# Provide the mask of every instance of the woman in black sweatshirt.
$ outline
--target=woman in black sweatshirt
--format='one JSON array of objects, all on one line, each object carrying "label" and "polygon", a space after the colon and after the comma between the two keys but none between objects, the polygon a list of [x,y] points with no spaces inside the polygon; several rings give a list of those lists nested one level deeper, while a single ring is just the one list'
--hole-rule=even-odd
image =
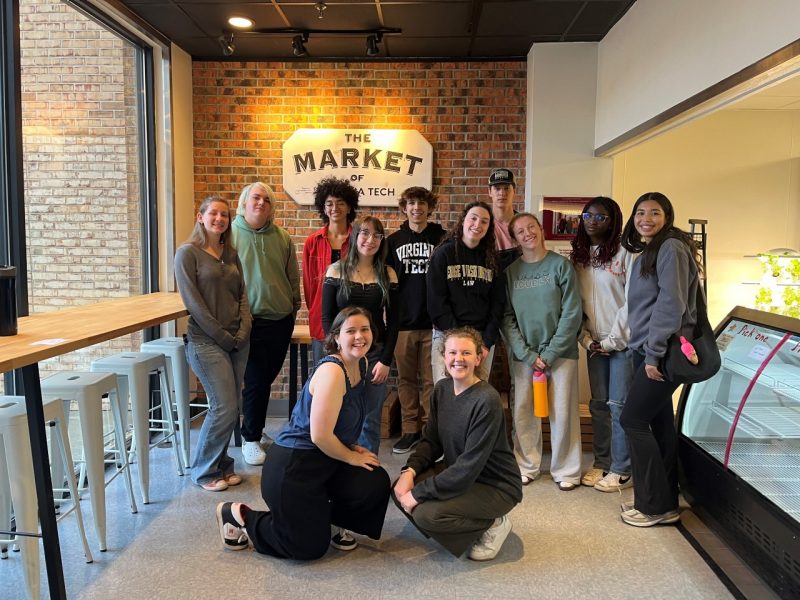
[{"label": "woman in black sweatshirt", "polygon": [[477,201],[467,204],[457,223],[447,234],[444,241],[433,253],[427,275],[427,304],[433,327],[432,369],[435,383],[446,376],[442,359],[443,332],[457,327],[470,326],[478,330],[483,337],[482,358],[478,372],[480,379],[488,381],[493,358],[494,348],[503,314],[505,293],[496,257],[492,209],[484,202]]}]

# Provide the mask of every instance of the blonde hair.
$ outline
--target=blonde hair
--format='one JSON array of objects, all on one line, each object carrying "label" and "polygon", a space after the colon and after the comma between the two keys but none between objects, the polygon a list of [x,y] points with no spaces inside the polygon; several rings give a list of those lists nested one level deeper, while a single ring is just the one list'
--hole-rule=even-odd
[{"label": "blonde hair", "polygon": [[244,187],[240,194],[238,202],[236,214],[239,215],[244,216],[246,203],[251,191],[255,187],[259,187],[264,190],[269,201],[272,206],[272,213],[274,216],[275,204],[275,200],[276,200],[274,192],[271,187],[264,183],[259,181],[257,181]]}]

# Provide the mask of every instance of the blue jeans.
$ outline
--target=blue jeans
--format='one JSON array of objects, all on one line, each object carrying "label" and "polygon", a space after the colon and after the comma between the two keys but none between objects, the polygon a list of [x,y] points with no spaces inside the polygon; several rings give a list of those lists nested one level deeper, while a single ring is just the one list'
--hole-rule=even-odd
[{"label": "blue jeans", "polygon": [[311,373],[309,373],[309,378],[313,372],[313,371],[318,363],[326,354],[324,350],[324,341],[313,339],[312,340],[311,348],[312,352],[312,362]]},{"label": "blue jeans", "polygon": [[599,354],[590,357],[587,351],[587,359],[591,398],[589,405],[593,429],[593,450],[595,458],[594,467],[605,471],[627,476],[631,474],[630,455],[626,437],[619,420],[633,376],[633,368],[631,359],[627,351],[613,352],[606,356]]},{"label": "blue jeans", "polygon": [[380,430],[382,409],[386,395],[386,381],[381,384],[375,384],[371,383],[372,375],[371,371],[378,360],[381,352],[376,352],[370,351],[367,356],[368,360],[368,368],[366,376],[366,387],[365,391],[366,397],[367,412],[361,434],[358,441],[358,444],[377,454],[379,449],[381,431]]},{"label": "blue jeans", "polygon": [[192,481],[199,485],[219,479],[234,472],[234,459],[227,454],[228,445],[239,413],[239,401],[249,350],[249,344],[233,352],[227,352],[215,343],[206,340],[198,341],[189,340],[187,348],[187,357],[189,364],[203,386],[209,402],[209,408],[199,434],[194,453],[192,465]]}]

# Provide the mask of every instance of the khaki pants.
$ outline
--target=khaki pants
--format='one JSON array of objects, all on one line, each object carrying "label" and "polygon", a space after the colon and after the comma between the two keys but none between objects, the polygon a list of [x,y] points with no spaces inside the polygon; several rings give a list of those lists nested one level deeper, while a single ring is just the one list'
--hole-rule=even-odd
[{"label": "khaki pants", "polygon": [[427,422],[430,410],[430,402],[433,391],[433,381],[431,367],[431,344],[432,332],[429,328],[425,330],[399,331],[394,353],[399,377],[398,394],[401,407],[402,427],[402,434],[412,434],[420,432],[423,425]]},{"label": "khaki pants", "polygon": [[[556,359],[548,372],[548,398],[551,448],[552,453],[550,473],[555,482],[564,481],[578,485],[580,483],[582,451],[581,447],[578,396],[578,361],[574,359]],[[514,360],[511,367],[514,380],[513,433],[514,453],[522,475],[534,478],[540,474],[543,445],[541,419],[533,416],[532,383],[532,368],[522,361]]]}]

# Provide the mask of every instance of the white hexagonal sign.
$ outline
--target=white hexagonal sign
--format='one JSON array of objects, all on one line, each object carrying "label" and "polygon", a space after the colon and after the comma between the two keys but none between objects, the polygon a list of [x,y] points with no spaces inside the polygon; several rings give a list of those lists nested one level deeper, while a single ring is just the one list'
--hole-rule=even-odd
[{"label": "white hexagonal sign", "polygon": [[431,145],[417,130],[325,129],[299,129],[283,144],[283,186],[287,194],[300,205],[313,205],[313,191],[319,180],[325,177],[332,176],[349,180],[360,193],[359,206],[396,206],[398,198],[402,191],[411,186],[421,186],[431,190],[433,167],[433,151]]}]

